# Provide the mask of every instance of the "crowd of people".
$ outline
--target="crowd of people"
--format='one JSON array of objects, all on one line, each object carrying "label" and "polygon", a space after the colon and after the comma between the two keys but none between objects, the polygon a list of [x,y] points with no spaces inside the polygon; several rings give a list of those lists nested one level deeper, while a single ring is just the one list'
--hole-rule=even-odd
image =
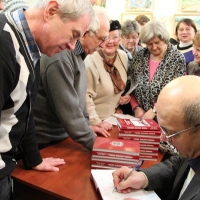
[{"label": "crowd of people", "polygon": [[[109,18],[105,8],[96,6],[97,1],[79,0],[55,0],[36,0],[34,6],[30,8],[21,0],[14,4],[12,0],[7,0],[5,4],[0,0],[0,58],[0,106],[1,110],[0,127],[0,199],[5,200],[11,199],[12,182],[10,175],[16,165],[16,160],[22,159],[26,169],[30,169],[42,171],[59,171],[58,166],[66,163],[62,158],[53,158],[53,151],[51,158],[42,158],[39,150],[69,137],[91,151],[96,138],[99,134],[105,137],[110,137],[109,131],[113,128],[112,124],[104,120],[115,113],[127,113],[141,119],[153,119],[161,126],[160,150],[168,153],[170,158],[148,169],[134,172],[126,181],[121,181],[131,170],[124,166],[113,173],[114,183],[119,192],[127,193],[134,189],[155,190],[161,199],[173,200],[200,199],[198,181],[198,175],[200,171],[199,118],[199,104],[200,68],[200,36],[194,22],[190,19],[186,18],[178,22],[175,31],[176,38],[175,43],[162,23],[156,20],[150,20],[145,15],[138,16],[134,19],[128,19],[121,23],[117,20]],[[129,79],[135,88],[131,94],[126,94],[125,92]]]}]

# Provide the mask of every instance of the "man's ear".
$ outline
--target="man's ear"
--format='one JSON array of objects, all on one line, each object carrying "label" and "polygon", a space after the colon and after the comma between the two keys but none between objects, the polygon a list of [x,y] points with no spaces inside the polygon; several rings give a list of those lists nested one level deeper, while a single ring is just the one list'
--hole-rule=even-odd
[{"label": "man's ear", "polygon": [[59,5],[57,1],[53,0],[50,0],[48,4],[45,8],[44,12],[44,16],[46,20],[50,19],[56,14],[58,14],[59,9]]}]

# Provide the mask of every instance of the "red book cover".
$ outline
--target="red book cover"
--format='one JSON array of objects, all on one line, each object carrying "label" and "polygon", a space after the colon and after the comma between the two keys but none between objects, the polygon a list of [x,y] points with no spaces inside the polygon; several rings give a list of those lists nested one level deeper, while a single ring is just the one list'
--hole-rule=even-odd
[{"label": "red book cover", "polygon": [[126,161],[122,160],[123,161],[119,160],[103,159],[94,158],[92,157],[91,161],[91,165],[97,165],[108,166],[118,168],[123,166],[127,166],[132,168],[137,164],[138,160],[136,162],[135,160],[131,162]]},{"label": "red book cover", "polygon": [[157,122],[156,122],[152,119],[137,119],[139,120],[133,119],[125,119],[117,118],[117,123],[119,128],[122,129],[128,129],[145,130],[158,130],[159,132],[160,128]]},{"label": "red book cover", "polygon": [[149,141],[156,142],[160,142],[160,136],[151,136],[147,135],[149,136],[138,135],[134,134],[135,135],[131,134],[120,134],[119,132],[118,137],[120,139],[128,140],[141,141]]},{"label": "red book cover", "polygon": [[94,143],[93,147],[93,151],[100,152],[106,152],[120,154],[137,155],[139,155],[140,151],[140,147],[139,142],[135,141],[128,140],[124,140],[113,138],[111,138],[97,137]]},{"label": "red book cover", "polygon": [[100,156],[104,158],[106,157],[110,157],[110,159],[125,159],[123,158],[130,159],[139,159],[139,155],[133,155],[129,154],[117,153],[106,152],[98,151],[93,150],[92,152],[92,156],[95,155]]},{"label": "red book cover", "polygon": [[161,131],[155,130],[144,130],[130,129],[123,129],[117,128],[119,129],[119,133],[122,134],[131,134],[135,135],[133,134],[142,135],[156,136],[160,136],[161,135]]}]

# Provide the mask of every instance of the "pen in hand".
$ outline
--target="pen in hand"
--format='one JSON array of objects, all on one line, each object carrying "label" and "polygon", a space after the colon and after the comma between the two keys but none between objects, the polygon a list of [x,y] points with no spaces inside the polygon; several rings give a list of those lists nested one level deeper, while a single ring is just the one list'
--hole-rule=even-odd
[{"label": "pen in hand", "polygon": [[[139,170],[139,169],[142,165],[144,161],[145,160],[140,160],[135,166],[128,174],[122,181],[123,181],[127,180],[130,175],[131,175],[133,171]],[[117,191],[117,187],[115,187],[113,191],[113,192]]]}]

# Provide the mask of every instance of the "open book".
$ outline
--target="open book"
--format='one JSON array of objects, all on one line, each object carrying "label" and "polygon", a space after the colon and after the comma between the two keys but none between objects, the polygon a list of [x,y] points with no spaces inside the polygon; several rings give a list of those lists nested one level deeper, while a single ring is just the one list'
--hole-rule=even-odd
[{"label": "open book", "polygon": [[117,118],[126,119],[132,119],[137,120],[138,119],[139,121],[139,118],[137,118],[133,116],[126,114],[119,114],[115,113],[103,121],[106,121],[112,124],[117,126]]},{"label": "open book", "polygon": [[160,200],[160,199],[154,191],[146,191],[142,189],[140,190],[134,190],[130,193],[126,194],[119,193],[117,192],[113,192],[114,187],[112,173],[115,170],[102,170],[93,169],[91,172],[93,180],[94,183],[97,190],[99,190],[101,196],[103,200],[122,200],[125,198],[131,197],[140,200],[151,200],[149,199],[156,200]]}]

